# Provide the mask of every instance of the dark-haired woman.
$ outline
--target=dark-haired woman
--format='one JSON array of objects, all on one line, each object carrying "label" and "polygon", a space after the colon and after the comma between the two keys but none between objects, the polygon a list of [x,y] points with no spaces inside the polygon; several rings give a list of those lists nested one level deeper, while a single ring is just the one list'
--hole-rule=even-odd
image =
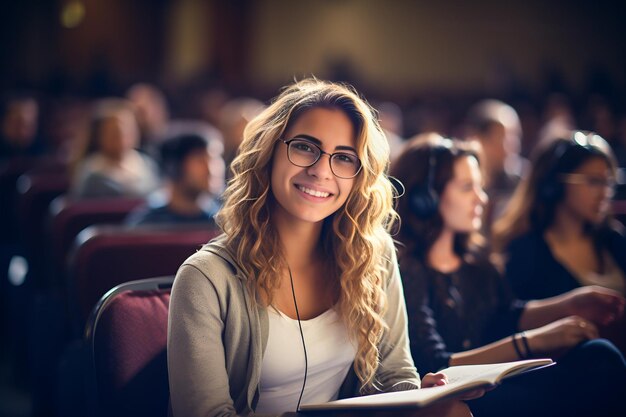
[{"label": "dark-haired woman", "polygon": [[479,162],[479,149],[472,143],[454,141],[432,135],[410,142],[394,164],[392,174],[406,186],[406,195],[397,203],[402,225],[396,238],[400,243],[400,265],[408,311],[411,352],[417,367],[431,371],[454,365],[506,362],[531,357],[551,357],[558,360],[556,366],[526,374],[505,382],[503,386],[469,403],[475,416],[551,416],[610,415],[626,406],[621,396],[626,389],[626,364],[622,355],[610,342],[598,338],[597,325],[606,323],[623,314],[624,299],[614,291],[594,286],[579,289],[546,300],[522,302],[513,298],[505,281],[482,250],[478,234],[481,226],[482,209],[486,202]]},{"label": "dark-haired woman", "polygon": [[626,240],[620,227],[612,218],[609,211],[616,173],[615,159],[607,142],[598,135],[575,132],[571,138],[557,138],[543,144],[535,153],[531,171],[514,196],[504,217],[494,227],[495,242],[507,257],[507,275],[516,294],[522,298],[543,298],[553,296],[584,285],[601,285],[626,295]]},{"label": "dark-haired woman", "polygon": [[[626,239],[623,228],[610,214],[610,206],[616,174],[616,163],[610,146],[603,138],[593,133],[574,132],[568,137],[551,139],[541,144],[533,156],[532,168],[512,199],[504,217],[494,225],[494,244],[506,267],[506,275],[516,295],[523,299],[539,299],[555,296],[576,288],[591,285],[600,285],[626,295]],[[610,337],[621,348],[622,352],[626,352],[626,323],[622,320],[607,328],[602,328],[602,333]]]}]

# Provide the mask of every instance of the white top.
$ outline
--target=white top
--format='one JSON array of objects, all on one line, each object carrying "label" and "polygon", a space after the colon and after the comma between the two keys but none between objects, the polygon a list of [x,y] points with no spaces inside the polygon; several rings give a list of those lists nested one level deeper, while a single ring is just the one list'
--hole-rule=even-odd
[{"label": "white top", "polygon": [[113,162],[98,152],[91,154],[79,165],[73,185],[73,194],[79,197],[102,197],[122,195],[131,197],[136,196],[145,196],[159,187],[158,170],[156,164],[147,156],[135,150],[129,150],[120,162]]},{"label": "white top", "polygon": [[[305,361],[298,321],[290,318],[281,312],[271,307],[268,309],[269,323],[269,335],[266,349],[263,356],[260,384],[260,397],[255,411],[261,413],[279,413],[295,411],[303,384]],[[339,389],[353,363],[356,353],[356,345],[350,340],[347,328],[333,308],[312,319],[301,321],[306,347],[308,366],[307,378],[301,404],[324,402],[337,399]]]}]

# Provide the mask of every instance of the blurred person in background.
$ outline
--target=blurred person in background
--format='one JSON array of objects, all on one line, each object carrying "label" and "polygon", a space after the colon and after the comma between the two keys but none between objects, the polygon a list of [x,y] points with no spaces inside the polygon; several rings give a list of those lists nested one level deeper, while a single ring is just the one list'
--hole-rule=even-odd
[{"label": "blurred person in background", "polygon": [[76,198],[111,197],[145,197],[159,186],[158,169],[152,158],[136,149],[139,145],[139,131],[132,105],[124,99],[105,99],[96,103],[85,145],[76,157],[70,195]]},{"label": "blurred person in background", "polygon": [[221,141],[215,138],[207,138],[194,133],[188,133],[173,137],[164,141],[160,147],[160,166],[166,181],[167,191],[165,201],[139,208],[130,214],[126,221],[128,225],[158,224],[169,223],[213,223],[213,217],[217,212],[220,206],[220,197],[224,185],[225,165],[222,157],[223,145]]},{"label": "blurred person in background", "polygon": [[224,158],[227,169],[226,175],[229,179],[231,174],[230,165],[237,153],[239,146],[243,139],[243,132],[249,121],[258,115],[265,107],[263,103],[256,99],[248,97],[242,97],[228,100],[220,110],[218,127],[223,134],[224,142]]},{"label": "blurred person in background", "polygon": [[35,96],[28,94],[22,94],[17,93],[10,94],[3,98],[0,104],[0,159],[4,160],[9,159],[15,156],[30,156],[43,154],[45,150],[43,143],[38,136],[39,126],[39,104]]},{"label": "blurred person in background", "polygon": [[520,121],[517,113],[511,106],[498,100],[488,99],[474,104],[469,110],[466,117],[466,140],[479,140],[484,154],[483,167],[485,174],[485,190],[489,198],[489,202],[485,209],[485,228],[489,227],[495,219],[501,216],[505,206],[523,175],[526,168],[527,162],[521,155],[521,137],[522,133]]},{"label": "blurred person in background", "polygon": [[402,150],[405,141],[403,137],[403,117],[401,108],[396,103],[385,101],[376,106],[378,113],[381,126],[386,136],[390,146],[390,160],[393,161],[399,154]]},{"label": "blurred person in background", "polygon": [[[571,132],[574,128],[576,123],[572,108],[568,97],[561,93],[553,93],[546,98],[544,108],[542,114],[542,123],[537,136],[537,142],[539,143],[549,138],[554,137]],[[531,148],[529,154],[533,151]]]},{"label": "blurred person in background", "polygon": [[126,97],[134,106],[140,133],[140,148],[153,157],[157,159],[159,145],[168,135],[167,128],[170,117],[168,105],[165,95],[158,87],[148,83],[136,83],[131,86],[126,93]]},{"label": "blurred person in background", "polygon": [[504,256],[508,276],[515,291],[521,298],[546,298],[585,285],[598,284],[626,295],[626,257],[626,238],[620,225],[616,223],[610,213],[610,204],[615,181],[616,167],[614,156],[609,144],[600,136],[594,133],[576,131],[569,136],[553,138],[540,144],[534,153],[528,178],[523,181],[510,202],[506,215],[494,225],[495,248]]},{"label": "blurred person in background", "polygon": [[[482,209],[487,202],[480,165],[480,149],[477,143],[446,139],[434,134],[424,134],[409,142],[390,173],[405,185],[407,193],[398,200],[399,230],[397,236],[400,267],[407,307],[411,352],[417,368],[426,372],[435,372],[444,367],[460,365],[503,362],[548,356],[558,360],[555,366],[507,380],[496,390],[468,403],[475,416],[558,416],[609,415],[625,405],[622,394],[626,388],[626,364],[622,355],[610,342],[598,339],[596,324],[613,320],[624,311],[624,298],[615,292],[597,287],[580,289],[547,300],[526,302],[515,299],[500,273],[488,258],[488,251],[480,234]],[[590,381],[603,380],[603,384],[581,384],[580,379]]]},{"label": "blurred person in background", "polygon": [[[577,131],[564,137],[552,138],[538,145],[532,158],[532,167],[527,178],[522,182],[511,200],[506,213],[494,226],[494,248],[506,271],[506,275],[516,295],[523,299],[541,299],[558,295],[579,287],[590,285],[599,285],[626,295],[626,239],[623,226],[613,218],[610,212],[611,200],[614,191],[616,164],[610,145],[600,136],[592,132]],[[626,326],[622,320],[620,332],[622,336],[615,342],[625,351]]]}]

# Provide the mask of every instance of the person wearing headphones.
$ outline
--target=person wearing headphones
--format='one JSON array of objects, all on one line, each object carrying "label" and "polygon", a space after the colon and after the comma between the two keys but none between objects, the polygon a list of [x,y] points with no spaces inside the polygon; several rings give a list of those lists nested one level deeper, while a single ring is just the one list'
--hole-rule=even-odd
[{"label": "person wearing headphones", "polygon": [[617,348],[608,341],[598,338],[597,325],[609,323],[624,314],[624,298],[614,291],[599,287],[586,287],[544,300],[522,301],[514,298],[503,277],[489,258],[486,244],[480,235],[483,208],[487,202],[480,163],[481,148],[477,142],[451,140],[435,134],[425,134],[410,141],[394,163],[391,175],[404,185],[406,192],[398,201],[397,209],[400,219],[397,236],[400,267],[408,313],[411,353],[418,369],[435,372],[448,366],[504,362],[539,357],[552,357],[557,365],[509,379],[500,387],[481,398],[470,401],[469,405],[475,416],[559,416],[610,415],[626,406],[622,395],[626,390],[626,362]]},{"label": "person wearing headphones", "polygon": [[164,198],[150,198],[148,204],[137,209],[130,213],[125,223],[130,226],[150,224],[213,223],[213,218],[220,206],[219,198],[224,184],[225,166],[222,157],[223,144],[215,138],[208,138],[196,133],[182,133],[164,141],[160,146],[160,165],[161,171],[167,182],[167,190]]},{"label": "person wearing headphones", "polygon": [[616,162],[609,144],[600,136],[592,132],[576,131],[565,137],[550,138],[539,145],[533,157],[532,169],[517,191],[509,205],[506,214],[494,227],[494,244],[506,263],[507,275],[516,294],[522,298],[546,298],[586,285],[602,285],[626,296],[626,239],[623,226],[611,217],[610,209],[616,178]]},{"label": "person wearing headphones", "polygon": [[[609,144],[600,136],[592,132],[576,131],[546,139],[535,149],[531,171],[514,195],[503,218],[494,225],[494,246],[501,262],[505,265],[506,275],[516,295],[522,299],[552,297],[576,288],[593,285],[609,288],[626,296],[626,237],[623,225],[613,218],[610,211],[617,170],[616,162]],[[622,352],[626,352],[626,320],[602,329],[620,348]]]},{"label": "person wearing headphones", "polygon": [[[443,375],[426,375],[420,381],[409,352],[405,307],[393,243],[387,229],[393,217],[393,188],[385,173],[388,163],[389,147],[370,106],[348,86],[308,78],[290,85],[246,127],[242,144],[232,165],[233,175],[225,191],[223,206],[215,219],[224,232],[182,263],[173,285],[169,310],[168,357],[171,413],[175,416],[277,415],[298,410],[299,405],[380,392],[414,389],[446,383]],[[465,403],[455,399],[414,412],[415,416],[430,415],[453,416],[470,415]]]}]

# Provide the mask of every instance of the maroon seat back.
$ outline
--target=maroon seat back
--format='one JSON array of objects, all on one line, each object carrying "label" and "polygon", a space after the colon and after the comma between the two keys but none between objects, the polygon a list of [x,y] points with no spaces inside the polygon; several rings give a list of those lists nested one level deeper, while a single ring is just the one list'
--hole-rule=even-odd
[{"label": "maroon seat back", "polygon": [[17,214],[17,200],[18,196],[17,185],[17,181],[20,176],[30,171],[58,173],[64,171],[66,167],[64,162],[53,156],[24,156],[20,157],[15,157],[9,160],[0,161],[0,238],[2,242],[13,242],[18,239]]},{"label": "maroon seat back", "polygon": [[17,215],[21,241],[24,246],[32,272],[32,277],[40,284],[48,281],[49,274],[46,273],[47,252],[44,246],[48,241],[44,238],[48,233],[47,224],[50,203],[54,199],[68,190],[70,182],[67,172],[61,171],[57,172],[30,172],[20,176],[17,182]]},{"label": "maroon seat back", "polygon": [[86,327],[86,335],[92,358],[95,394],[90,396],[93,402],[91,406],[94,416],[149,416],[154,417],[167,416],[169,394],[166,351],[169,301],[173,277],[167,277],[133,281],[119,285],[102,297],[92,312]]},{"label": "maroon seat back", "polygon": [[65,196],[60,196],[51,203],[49,225],[53,263],[52,268],[57,277],[64,276],[69,252],[72,245],[79,232],[89,226],[100,224],[120,224],[131,211],[145,202],[143,198],[112,198],[73,200]]},{"label": "maroon seat back", "polygon": [[202,225],[168,226],[143,226],[131,228],[122,226],[92,226],[81,232],[77,238],[75,249],[70,257],[69,267],[70,305],[75,302],[79,314],[84,320],[98,300],[109,289],[124,282],[157,276],[174,275],[182,262],[219,233],[214,226],[204,224]]}]

